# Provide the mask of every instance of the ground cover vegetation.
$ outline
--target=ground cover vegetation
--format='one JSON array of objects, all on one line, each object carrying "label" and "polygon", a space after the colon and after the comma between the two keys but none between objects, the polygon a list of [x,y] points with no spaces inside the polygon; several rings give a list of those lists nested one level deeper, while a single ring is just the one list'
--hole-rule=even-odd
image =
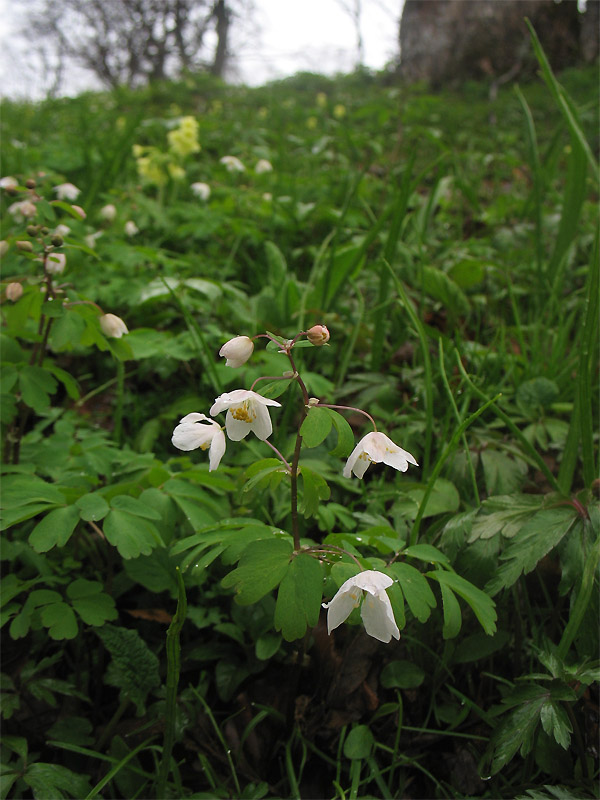
[{"label": "ground cover vegetation", "polygon": [[571,70],[555,78],[533,34],[540,72],[536,82],[501,90],[492,105],[479,83],[437,94],[393,85],[363,72],[333,80],[307,74],[249,91],[201,76],[136,91],[118,90],[32,105],[5,101],[2,119],[2,719],[1,797],[568,798],[597,796],[598,646],[597,319],[598,315],[597,112],[595,70]]}]

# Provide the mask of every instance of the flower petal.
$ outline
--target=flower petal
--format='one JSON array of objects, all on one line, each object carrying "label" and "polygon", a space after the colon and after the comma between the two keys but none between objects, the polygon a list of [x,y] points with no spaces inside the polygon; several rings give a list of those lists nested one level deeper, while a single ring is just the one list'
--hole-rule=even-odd
[{"label": "flower petal", "polygon": [[255,419],[250,425],[251,429],[259,439],[265,441],[271,434],[273,429],[269,413],[266,407],[257,403],[252,403],[252,409],[255,414]]},{"label": "flower petal", "polygon": [[226,446],[226,437],[222,430],[219,430],[214,433],[209,452],[209,472],[217,469],[221,459],[225,452]]},{"label": "flower petal", "polygon": [[344,622],[353,610],[359,604],[362,593],[355,587],[351,586],[347,586],[348,580],[338,591],[331,601],[322,606],[328,610],[327,618],[328,634]]},{"label": "flower petal", "polygon": [[367,591],[373,595],[377,595],[386,591],[384,590],[393,584],[393,579],[387,575],[377,570],[367,570],[358,573],[352,580],[354,585],[363,590]]},{"label": "flower petal", "polygon": [[367,592],[361,608],[361,615],[365,628],[367,634],[383,642],[388,643],[392,637],[399,639],[400,633],[394,618],[390,600],[384,590],[381,594],[374,595]]},{"label": "flower petal", "polygon": [[232,415],[231,410],[228,410],[226,417],[226,428],[227,436],[233,441],[239,441],[246,437],[251,430],[251,425],[247,422],[241,419],[237,419]]}]

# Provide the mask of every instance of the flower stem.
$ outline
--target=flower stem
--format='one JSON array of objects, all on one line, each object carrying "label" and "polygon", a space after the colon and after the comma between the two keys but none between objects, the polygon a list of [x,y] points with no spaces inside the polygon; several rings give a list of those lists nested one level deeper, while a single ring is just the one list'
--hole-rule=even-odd
[{"label": "flower stem", "polygon": [[178,601],[175,615],[173,617],[167,633],[166,647],[167,661],[165,728],[161,762],[157,786],[157,798],[164,798],[166,794],[166,787],[175,735],[175,722],[177,693],[180,671],[180,634],[187,612],[187,600],[182,576],[179,567],[176,567],[176,574],[178,585]]},{"label": "flower stem", "polygon": [[123,411],[124,389],[124,377],[125,373],[124,362],[117,359],[117,385],[116,389],[117,393],[117,397],[116,406],[114,414],[114,420],[113,437],[116,443],[120,445],[122,438],[122,419]]},{"label": "flower stem", "polygon": [[326,408],[343,410],[354,411],[361,414],[365,416],[369,419],[373,426],[375,432],[377,432],[377,427],[375,422],[372,416],[365,411],[359,408],[340,405],[328,404],[322,403],[318,403],[317,406]]},{"label": "flower stem", "polygon": [[291,473],[292,467],[279,450],[267,439],[263,440],[275,453],[279,459],[283,462],[290,473]]}]

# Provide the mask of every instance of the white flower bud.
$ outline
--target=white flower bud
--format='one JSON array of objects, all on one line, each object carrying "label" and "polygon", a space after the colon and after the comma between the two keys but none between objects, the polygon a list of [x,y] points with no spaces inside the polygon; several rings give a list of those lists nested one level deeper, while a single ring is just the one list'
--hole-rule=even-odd
[{"label": "white flower bud", "polygon": [[70,183],[64,183],[54,187],[54,191],[55,191],[59,200],[67,200],[71,201],[76,199],[80,193],[80,191],[74,184]]},{"label": "white flower bud", "polygon": [[105,336],[112,338],[120,338],[125,334],[129,333],[128,329],[124,321],[119,317],[111,313],[108,313],[101,316],[99,321],[101,329]]},{"label": "white flower bud", "polygon": [[255,167],[255,174],[261,174],[273,171],[273,166],[268,160],[264,159],[260,159],[257,163]]},{"label": "white flower bud", "polygon": [[124,229],[125,234],[130,237],[136,235],[139,231],[138,227],[132,220],[128,220],[125,224]]},{"label": "white flower bud", "polygon": [[10,282],[6,287],[6,298],[14,302],[18,300],[23,294],[23,288],[20,282]]},{"label": "white flower bud", "polygon": [[250,338],[246,336],[237,336],[225,343],[219,351],[219,355],[226,358],[226,366],[234,367],[238,367],[244,364],[251,356],[254,348],[254,344]]}]

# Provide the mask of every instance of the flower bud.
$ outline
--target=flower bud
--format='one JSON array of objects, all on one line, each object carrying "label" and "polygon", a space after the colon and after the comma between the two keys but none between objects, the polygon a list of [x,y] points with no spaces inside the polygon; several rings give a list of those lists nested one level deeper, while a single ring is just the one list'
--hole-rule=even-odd
[{"label": "flower bud", "polygon": [[14,302],[18,300],[23,294],[23,288],[21,284],[17,282],[10,282],[6,287],[6,298]]},{"label": "flower bud", "polygon": [[328,342],[330,338],[329,332],[326,326],[318,324],[309,329],[306,334],[309,342],[315,346],[321,346]]},{"label": "flower bud", "polygon": [[120,338],[125,334],[129,333],[128,329],[124,321],[119,317],[111,313],[108,313],[101,316],[99,321],[101,329],[105,336],[112,338]]},{"label": "flower bud", "polygon": [[125,223],[124,230],[125,234],[130,237],[135,235],[140,231],[134,221],[129,220]]},{"label": "flower bud", "polygon": [[33,225],[28,225],[26,231],[28,235],[28,236],[33,237],[32,238],[36,236],[38,232],[38,228],[37,227]]},{"label": "flower bud", "polygon": [[58,234],[54,234],[51,238],[51,242],[53,246],[58,247],[62,246],[64,242],[62,236]]},{"label": "flower bud", "polygon": [[85,219],[87,215],[86,214],[86,213],[80,206],[76,205],[72,205],[71,207],[81,219]]},{"label": "flower bud", "polygon": [[35,188],[36,186],[36,181],[33,179],[28,179],[25,184],[26,188],[31,190]]},{"label": "flower bud", "polygon": [[7,240],[0,240],[0,257],[3,257],[9,250],[10,246]]},{"label": "flower bud", "polygon": [[33,252],[33,246],[31,242],[29,241],[17,241],[16,244],[18,250],[29,252]]},{"label": "flower bud", "polygon": [[226,366],[234,367],[238,367],[244,364],[251,356],[254,348],[254,344],[250,338],[246,336],[238,336],[230,340],[223,345],[219,351],[219,355],[226,358]]}]

